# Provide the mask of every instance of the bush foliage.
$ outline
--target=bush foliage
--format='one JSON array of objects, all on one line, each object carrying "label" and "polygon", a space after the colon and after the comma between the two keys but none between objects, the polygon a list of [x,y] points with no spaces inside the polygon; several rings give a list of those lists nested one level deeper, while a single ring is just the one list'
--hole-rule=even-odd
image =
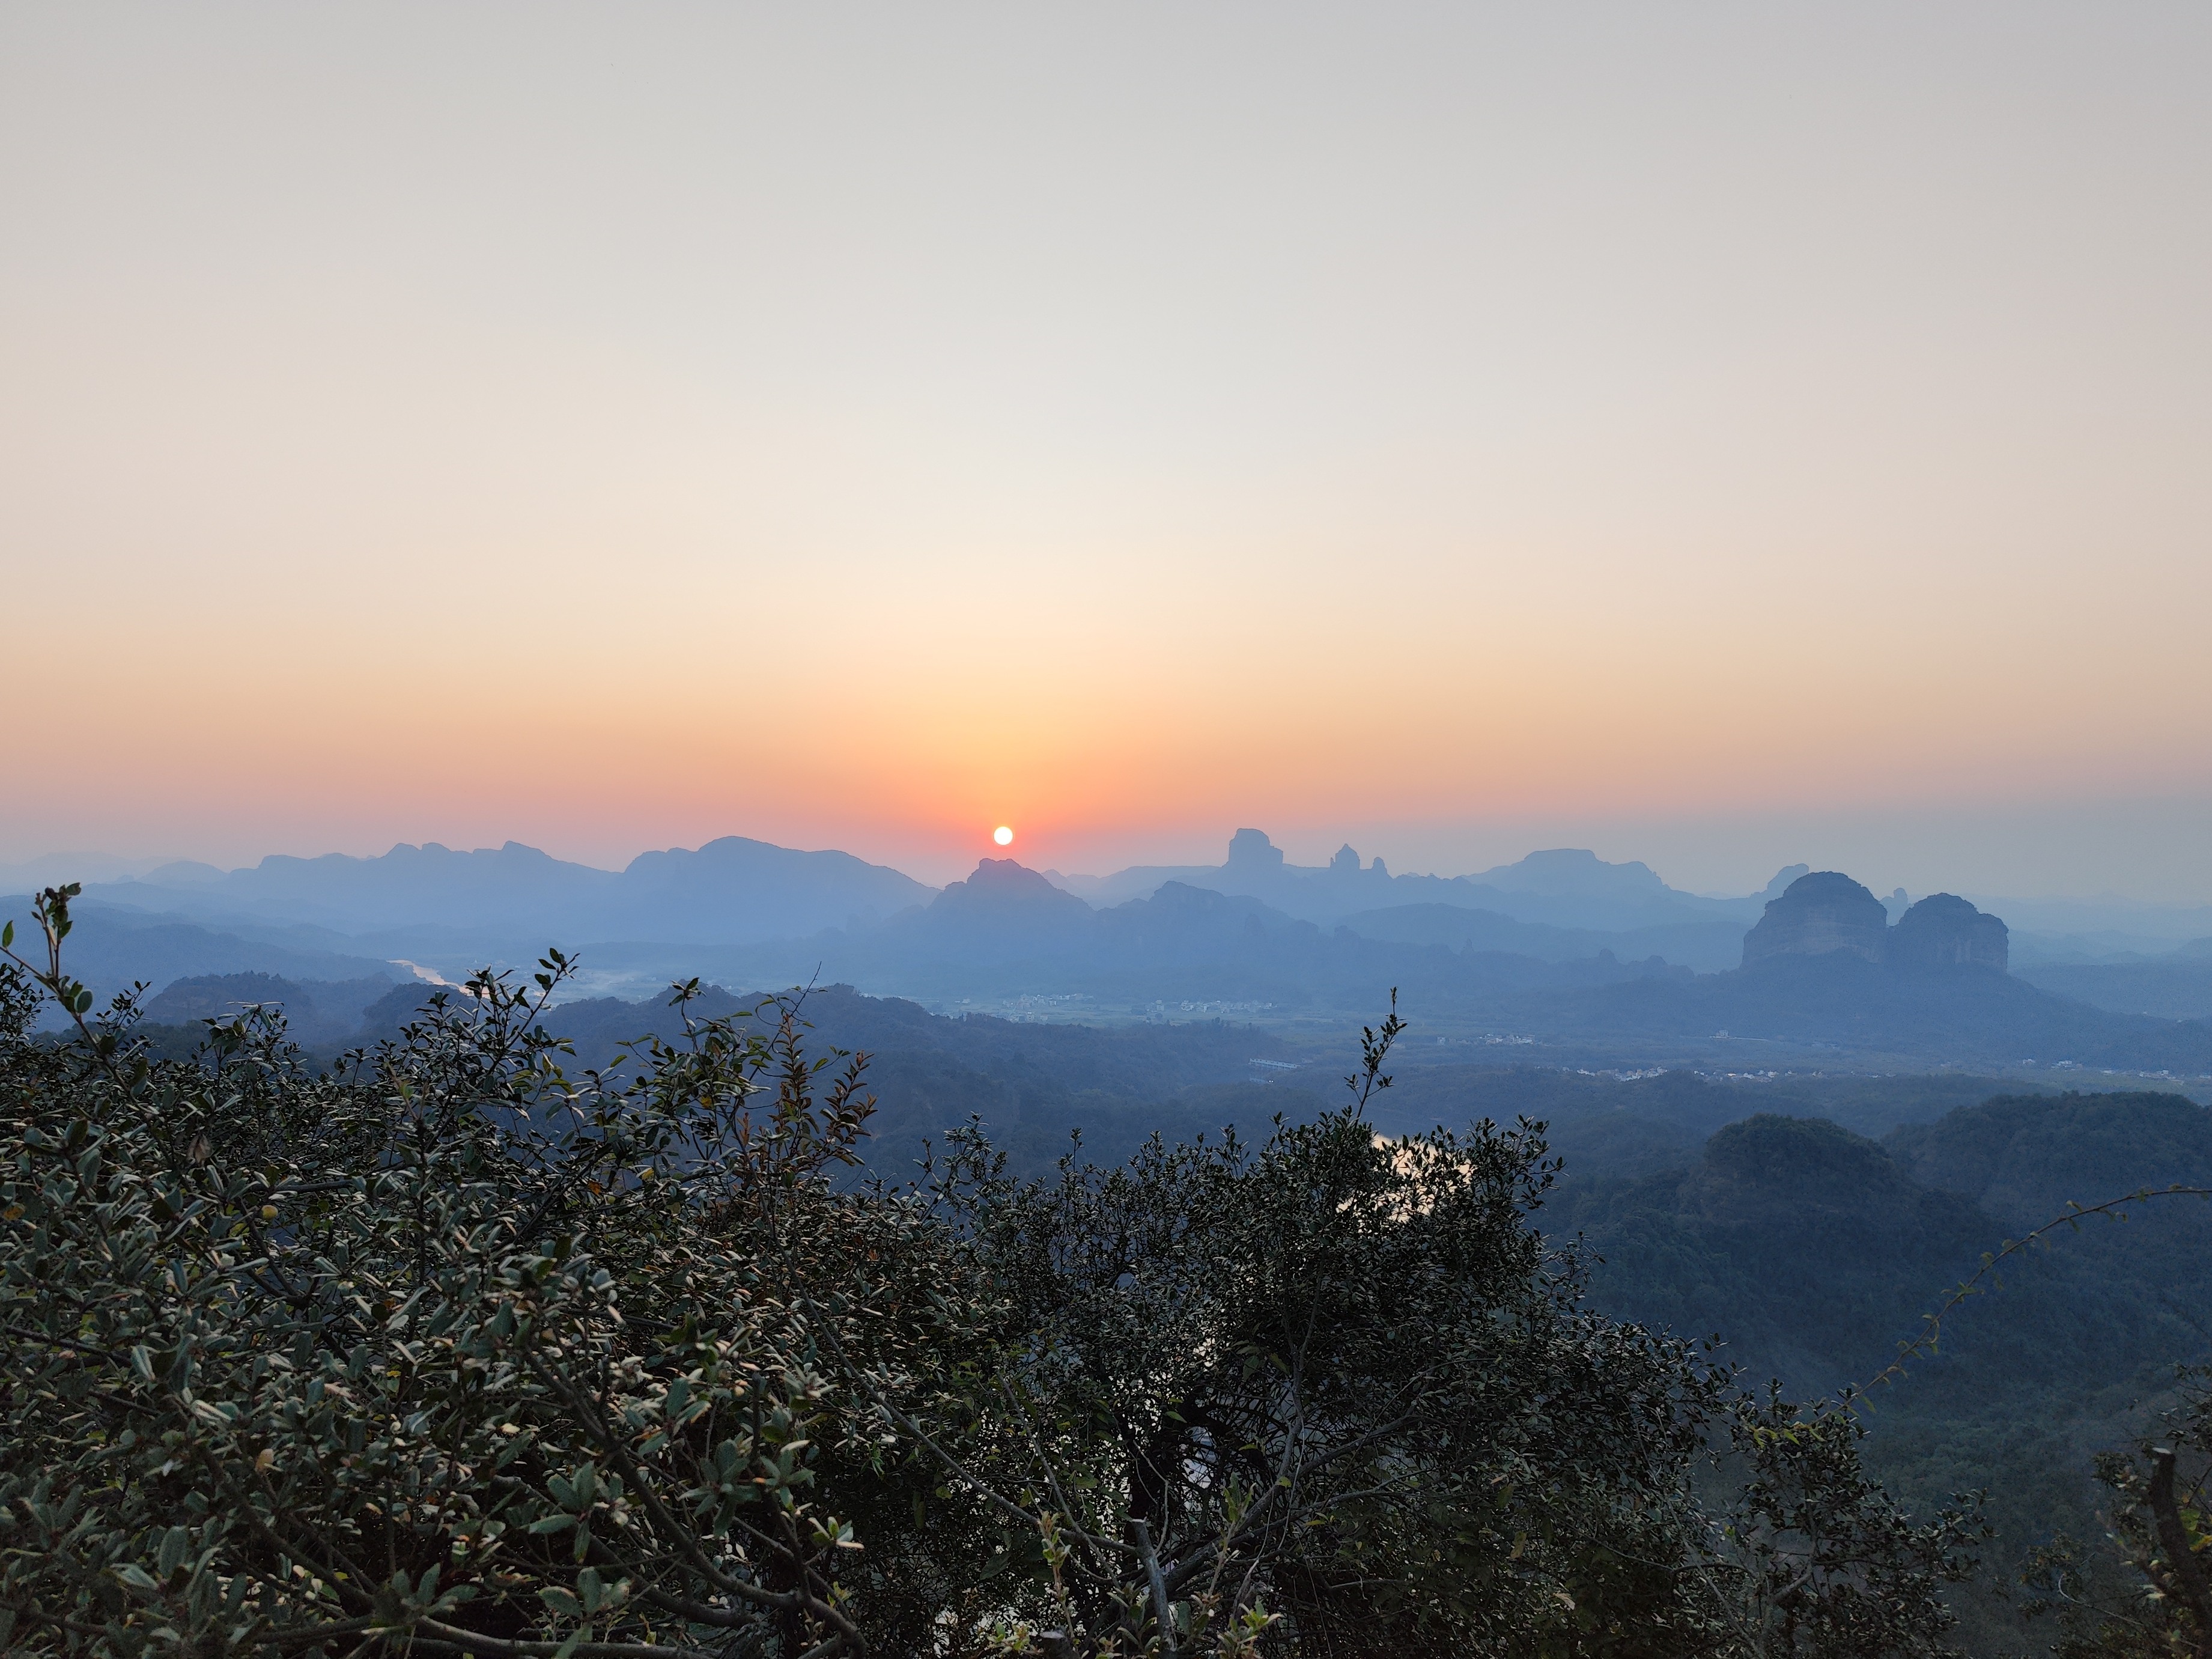
[{"label": "bush foliage", "polygon": [[[1942,1585],[1965,1570],[1969,1516],[1912,1522],[1863,1476],[1850,1413],[1745,1398],[1682,1344],[1600,1317],[1583,1304],[1581,1266],[1533,1224],[1553,1169],[1532,1125],[1385,1139],[1365,1115],[1399,1024],[1370,1031],[1347,1104],[1314,1124],[1141,1152],[1125,1165],[1016,1182],[972,1127],[902,1187],[863,1176],[864,1056],[810,1056],[799,1005],[700,1018],[696,984],[676,988],[682,1038],[644,1041],[606,1070],[577,1069],[540,1018],[570,968],[556,951],[524,985],[489,973],[432,1001],[398,1040],[316,1070],[261,1012],[214,1022],[191,1060],[161,1060],[134,1042],[131,997],[98,1013],[63,963],[72,889],[42,895],[43,947],[0,976],[0,1646],[37,1654],[633,1656],[1084,1655],[1901,1655],[1944,1652]],[[63,1038],[34,1035],[48,1008],[70,1022]]]}]

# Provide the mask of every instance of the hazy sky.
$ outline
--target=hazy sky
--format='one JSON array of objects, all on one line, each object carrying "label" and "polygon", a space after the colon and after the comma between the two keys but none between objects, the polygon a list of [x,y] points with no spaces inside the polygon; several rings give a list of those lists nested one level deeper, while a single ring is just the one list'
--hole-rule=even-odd
[{"label": "hazy sky", "polygon": [[727,832],[856,850],[941,879],[1015,824],[1018,856],[1070,869],[1207,856],[1246,823],[1314,859],[1346,837],[1404,867],[1464,870],[1570,841],[1705,889],[1755,888],[1784,860],[1840,864],[1881,886],[2212,897],[2212,11],[2201,4],[1267,6],[52,7],[0,5],[0,571],[8,635],[0,859],[74,846],[216,858],[520,839],[599,862]]}]

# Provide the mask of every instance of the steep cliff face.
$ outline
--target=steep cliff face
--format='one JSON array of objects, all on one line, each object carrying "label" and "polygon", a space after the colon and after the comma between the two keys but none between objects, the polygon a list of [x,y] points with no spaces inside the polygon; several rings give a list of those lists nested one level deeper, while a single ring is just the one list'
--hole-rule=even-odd
[{"label": "steep cliff face", "polygon": [[[1270,872],[1282,869],[1285,862],[1285,854],[1273,844],[1268,836],[1258,829],[1239,828],[1231,839],[1224,866],[1232,870]],[[1357,868],[1357,858],[1354,854],[1353,867]]]},{"label": "steep cliff face", "polygon": [[1892,927],[1885,904],[1867,888],[1838,872],[1818,872],[1801,876],[1766,906],[1760,921],[1744,938],[1743,965],[1777,959],[1844,954],[1909,973],[1978,966],[2008,972],[2008,931],[2002,921],[1953,894],[1936,894],[1911,905]]},{"label": "steep cliff face", "polygon": [[1972,964],[2008,971],[2008,929],[2004,922],[1957,896],[1936,893],[1911,905],[1888,935],[1889,961],[1900,969],[1937,969]]},{"label": "steep cliff face", "polygon": [[1816,872],[1800,877],[1777,899],[1769,902],[1759,921],[1744,937],[1743,966],[1775,957],[1849,953],[1877,963],[1887,960],[1888,920],[1886,908],[1866,887],[1838,872]]}]

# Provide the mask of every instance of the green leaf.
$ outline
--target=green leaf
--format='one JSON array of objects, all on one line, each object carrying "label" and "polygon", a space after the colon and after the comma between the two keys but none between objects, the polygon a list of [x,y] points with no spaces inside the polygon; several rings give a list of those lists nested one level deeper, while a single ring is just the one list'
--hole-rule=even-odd
[{"label": "green leaf", "polygon": [[572,1619],[582,1617],[585,1609],[576,1595],[565,1587],[556,1585],[540,1587],[538,1592],[539,1597],[550,1609],[561,1617]]}]

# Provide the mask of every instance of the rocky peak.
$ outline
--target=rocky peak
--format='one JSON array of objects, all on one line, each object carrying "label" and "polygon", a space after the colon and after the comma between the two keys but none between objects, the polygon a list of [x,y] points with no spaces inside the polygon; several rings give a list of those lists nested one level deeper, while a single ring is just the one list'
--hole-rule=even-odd
[{"label": "rocky peak", "polygon": [[1887,910],[1869,889],[1839,872],[1815,872],[1796,878],[1778,898],[1768,902],[1760,921],[1745,935],[1743,965],[1780,956],[1847,953],[1879,963],[1887,959]]},{"label": "rocky peak", "polygon": [[1809,865],[1801,862],[1781,867],[1759,896],[1771,900],[1780,897],[1792,884],[1811,872]]},{"label": "rocky peak", "polygon": [[1275,847],[1264,831],[1252,828],[1241,828],[1235,832],[1229,845],[1226,860],[1227,866],[1245,869],[1277,869],[1284,866],[1285,855],[1282,850]]},{"label": "rocky peak", "polygon": [[1980,911],[1970,902],[1951,894],[1933,894],[1905,909],[1888,937],[1889,961],[1904,969],[1942,968],[1973,964],[2008,970],[2008,929],[2000,918]]},{"label": "rocky peak", "polygon": [[1024,911],[1073,915],[1088,914],[1090,907],[1080,899],[1055,887],[1042,874],[1011,859],[1001,860],[985,857],[966,881],[951,883],[937,896],[930,908],[944,915],[1006,914]]}]

